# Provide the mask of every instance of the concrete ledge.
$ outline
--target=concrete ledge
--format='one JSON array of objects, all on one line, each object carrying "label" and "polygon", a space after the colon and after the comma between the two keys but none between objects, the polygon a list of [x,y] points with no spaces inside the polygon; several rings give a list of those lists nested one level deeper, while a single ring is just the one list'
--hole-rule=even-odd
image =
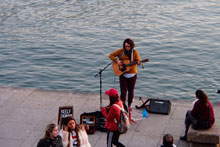
[{"label": "concrete ledge", "polygon": [[220,147],[219,143],[218,145],[214,144],[209,144],[195,143],[190,143],[189,147]]},{"label": "concrete ledge", "polygon": [[216,121],[212,128],[211,128],[207,130],[195,130],[190,127],[187,138],[187,141],[192,142],[192,144],[204,144],[204,146],[206,145],[210,147],[212,146],[210,145],[216,146],[220,144],[220,125],[219,120],[216,120]]},{"label": "concrete ledge", "polygon": [[[36,147],[39,139],[43,137],[46,125],[50,123],[57,123],[59,106],[68,106],[70,105],[74,107],[74,116],[79,124],[80,120],[80,115],[85,112],[93,112],[99,110],[100,94],[83,94],[64,91],[55,91],[24,88],[0,87],[0,143],[0,147]],[[172,108],[169,115],[149,114],[149,118],[142,118],[142,114],[143,110],[133,109],[133,116],[137,119],[137,123],[130,126],[128,133],[121,135],[119,140],[127,147],[159,147],[162,143],[163,134],[171,133],[174,137],[174,143],[179,147],[190,147],[189,142],[182,141],[178,140],[180,135],[184,133],[184,125],[185,113],[182,113],[192,108],[192,101],[184,100],[172,100]],[[92,147],[101,147],[106,146],[106,133],[96,131],[94,135],[89,135],[89,140]],[[220,107],[214,106],[216,119],[220,119]],[[103,106],[109,105],[109,100],[107,96],[103,94]],[[133,106],[140,104],[138,97],[134,99]],[[201,145],[196,147],[203,147],[204,144]],[[216,122],[216,124],[220,124],[220,122]]]}]

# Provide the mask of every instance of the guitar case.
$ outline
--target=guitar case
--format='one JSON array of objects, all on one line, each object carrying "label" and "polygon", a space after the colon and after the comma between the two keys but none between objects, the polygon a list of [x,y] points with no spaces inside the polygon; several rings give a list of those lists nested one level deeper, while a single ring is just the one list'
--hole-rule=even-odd
[{"label": "guitar case", "polygon": [[92,117],[93,118],[94,116],[95,120],[95,128],[92,129],[98,130],[102,132],[107,132],[107,129],[104,127],[106,119],[105,118],[102,114],[101,111],[96,111],[94,112],[85,112],[80,115],[80,118],[85,117],[86,117],[86,116],[90,118]]}]

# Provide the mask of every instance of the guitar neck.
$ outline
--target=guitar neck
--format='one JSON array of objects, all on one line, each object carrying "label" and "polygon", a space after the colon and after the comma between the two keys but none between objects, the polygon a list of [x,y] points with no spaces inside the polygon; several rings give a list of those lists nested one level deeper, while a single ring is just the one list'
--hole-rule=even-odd
[{"label": "guitar neck", "polygon": [[[139,63],[136,61],[131,62],[133,63],[127,64],[125,65],[127,66],[131,66]],[[150,61],[147,59],[142,60],[140,62],[142,63]]]},{"label": "guitar neck", "polygon": [[128,64],[125,65],[127,66],[131,66],[137,64],[137,61],[133,61],[132,63]]}]

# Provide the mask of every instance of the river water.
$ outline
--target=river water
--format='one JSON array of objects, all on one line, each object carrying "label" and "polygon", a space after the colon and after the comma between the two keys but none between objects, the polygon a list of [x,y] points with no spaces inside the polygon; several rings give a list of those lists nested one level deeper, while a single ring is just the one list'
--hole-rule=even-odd
[{"label": "river water", "polygon": [[[220,1],[216,0],[102,0],[0,0],[0,86],[27,87],[54,90],[64,90],[83,93],[99,93],[99,77],[93,76],[101,70],[111,61],[107,58],[107,54],[118,48],[122,47],[123,40],[126,38],[131,38],[135,41],[136,47],[139,51],[142,58],[149,58],[150,62],[144,64],[144,68],[140,67],[136,87],[136,96],[143,96],[170,99],[193,99],[195,90],[200,88],[204,90],[208,93],[210,99],[216,102],[220,100],[220,94],[215,93],[220,87]],[[114,75],[110,66],[102,73],[102,91],[111,87],[119,89],[118,78]]]}]

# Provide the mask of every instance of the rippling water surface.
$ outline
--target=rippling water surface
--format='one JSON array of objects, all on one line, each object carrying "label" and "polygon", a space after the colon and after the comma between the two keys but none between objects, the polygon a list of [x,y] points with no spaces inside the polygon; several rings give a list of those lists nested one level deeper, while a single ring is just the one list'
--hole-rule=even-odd
[{"label": "rippling water surface", "polygon": [[[197,88],[201,88],[208,92],[210,98],[214,101],[220,100],[220,95],[215,93],[220,87],[220,1],[216,0],[108,0],[9,0],[0,0],[0,85],[7,86],[40,88],[44,89],[65,90],[79,92],[99,93],[99,77],[93,77],[96,73],[110,62],[106,55],[116,49],[121,47],[124,39],[129,37],[134,40],[142,58],[150,58],[151,62],[145,63],[144,69],[140,68],[136,88],[136,96],[144,96],[157,97],[171,99],[190,99],[194,96],[194,92]],[[114,76],[110,66],[102,74],[103,90],[112,87],[119,88],[118,82],[118,78]]]}]

